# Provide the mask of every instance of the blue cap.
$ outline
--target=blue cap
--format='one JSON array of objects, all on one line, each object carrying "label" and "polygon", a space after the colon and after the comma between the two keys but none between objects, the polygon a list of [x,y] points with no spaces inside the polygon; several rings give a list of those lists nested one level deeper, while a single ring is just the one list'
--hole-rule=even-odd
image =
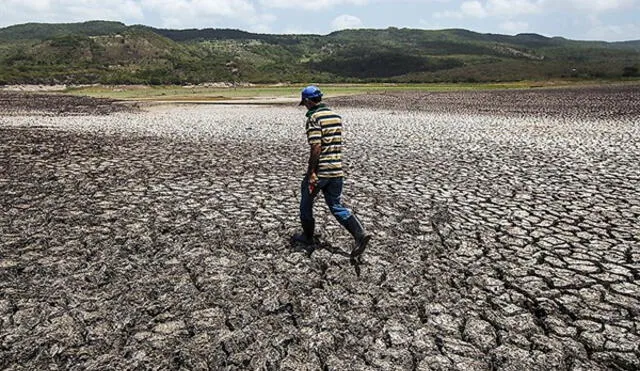
[{"label": "blue cap", "polygon": [[322,93],[318,87],[313,85],[311,85],[304,88],[301,93],[301,101],[299,105],[303,105],[305,100],[308,99],[322,97],[323,95]]}]

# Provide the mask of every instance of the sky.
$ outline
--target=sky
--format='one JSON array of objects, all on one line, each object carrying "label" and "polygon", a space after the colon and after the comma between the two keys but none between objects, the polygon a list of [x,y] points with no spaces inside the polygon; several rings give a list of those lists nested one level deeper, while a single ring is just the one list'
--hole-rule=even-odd
[{"label": "sky", "polygon": [[184,29],[189,28],[230,28],[260,33],[285,34],[295,33],[324,35],[337,30],[353,28],[383,28],[392,27],[436,30],[450,28],[462,28],[477,32],[513,35],[520,33],[536,33],[546,36],[562,36],[570,39],[615,41],[640,40],[640,0],[268,0],[0,0],[0,27],[29,22],[64,23],[98,20],[120,21],[128,25],[139,24],[162,28]]}]

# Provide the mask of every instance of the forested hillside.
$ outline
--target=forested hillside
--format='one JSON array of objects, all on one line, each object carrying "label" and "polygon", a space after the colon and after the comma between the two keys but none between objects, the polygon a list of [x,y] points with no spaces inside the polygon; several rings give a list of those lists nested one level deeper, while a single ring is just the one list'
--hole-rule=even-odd
[{"label": "forested hillside", "polygon": [[158,29],[140,25],[128,26],[118,22],[94,21],[74,24],[21,24],[0,29],[0,84],[33,83],[180,84],[220,81],[265,83],[314,81],[321,82],[460,82],[563,78],[640,78],[640,40],[616,43],[575,41],[557,37],[550,38],[535,34],[506,35],[484,34],[458,29],[436,31],[392,28],[378,30],[368,29],[338,31],[327,35],[287,35],[257,34],[231,29],[177,30]]}]

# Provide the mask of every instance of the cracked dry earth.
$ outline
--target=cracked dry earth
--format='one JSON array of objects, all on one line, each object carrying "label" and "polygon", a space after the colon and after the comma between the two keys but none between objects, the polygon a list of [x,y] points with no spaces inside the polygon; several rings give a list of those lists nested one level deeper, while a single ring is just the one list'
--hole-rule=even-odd
[{"label": "cracked dry earth", "polygon": [[[193,369],[382,370],[632,370],[640,369],[640,246],[640,130],[638,114],[591,116],[589,108],[568,102],[566,110],[518,115],[496,109],[489,93],[482,112],[444,112],[438,109],[402,110],[395,97],[375,97],[375,109],[335,100],[345,121],[347,179],[344,196],[374,237],[359,266],[343,255],[351,249],[351,239],[329,215],[322,201],[315,204],[322,246],[310,256],[292,249],[287,238],[296,230],[299,183],[307,155],[301,109],[293,107],[209,106],[162,107],[139,113],[116,113],[106,116],[0,115],[0,369]],[[614,96],[604,91],[582,91],[590,99],[626,106],[640,102],[640,88]],[[467,95],[458,93],[438,97],[454,104]]]}]

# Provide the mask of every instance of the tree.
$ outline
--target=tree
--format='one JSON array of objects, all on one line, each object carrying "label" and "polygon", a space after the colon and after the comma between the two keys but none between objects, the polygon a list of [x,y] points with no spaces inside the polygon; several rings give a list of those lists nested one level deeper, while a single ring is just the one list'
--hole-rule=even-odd
[{"label": "tree", "polygon": [[628,67],[624,67],[622,76],[625,77],[640,77],[640,71],[638,67],[636,66],[626,66]]}]

